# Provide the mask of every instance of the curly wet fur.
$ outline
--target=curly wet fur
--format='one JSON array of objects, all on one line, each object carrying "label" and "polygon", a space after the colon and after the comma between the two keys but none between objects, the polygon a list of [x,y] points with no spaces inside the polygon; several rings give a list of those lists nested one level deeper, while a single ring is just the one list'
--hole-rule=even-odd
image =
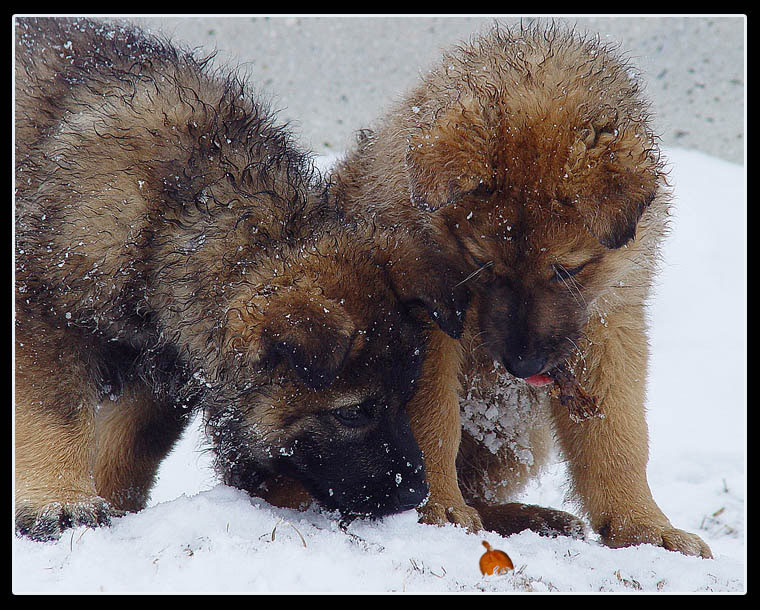
[{"label": "curly wet fur", "polygon": [[[674,529],[652,499],[646,479],[648,445],[644,406],[648,346],[645,309],[668,222],[670,194],[665,179],[665,167],[636,72],[615,48],[572,31],[541,25],[509,30],[498,26],[450,50],[372,130],[363,130],[355,147],[334,171],[332,193],[350,216],[368,216],[387,226],[409,228],[459,264],[462,285],[473,294],[465,328],[458,344],[429,352],[412,410],[413,428],[425,453],[432,498],[423,511],[425,520],[479,527],[481,518],[465,502],[459,487],[472,503],[504,501],[537,472],[546,456],[543,428],[555,433],[569,465],[575,496],[604,541],[613,546],[648,542],[707,557],[710,549],[696,536]],[[533,421],[519,416],[520,379],[568,366],[585,389],[599,400],[604,417],[575,424],[559,401],[538,390],[528,413],[545,415]],[[473,395],[483,404],[480,414],[501,422],[489,435],[467,422]],[[462,436],[459,471],[454,468]],[[529,458],[520,455],[526,447],[534,450]],[[460,432],[460,406],[466,431]]]},{"label": "curly wet fur", "polygon": [[75,19],[18,19],[16,27],[16,512],[19,531],[45,539],[74,524],[105,524],[111,514],[140,509],[147,500],[157,466],[180,435],[191,415],[202,409],[223,480],[256,494],[262,484],[285,475],[298,497],[303,486],[327,506],[354,514],[379,515],[410,507],[423,499],[426,491],[420,453],[410,431],[405,406],[419,372],[429,329],[426,308],[452,333],[461,332],[461,306],[435,275],[418,280],[404,261],[419,256],[410,243],[403,243],[369,223],[348,221],[327,199],[324,184],[307,154],[295,147],[291,133],[233,71],[211,68],[209,60],[131,28]]}]

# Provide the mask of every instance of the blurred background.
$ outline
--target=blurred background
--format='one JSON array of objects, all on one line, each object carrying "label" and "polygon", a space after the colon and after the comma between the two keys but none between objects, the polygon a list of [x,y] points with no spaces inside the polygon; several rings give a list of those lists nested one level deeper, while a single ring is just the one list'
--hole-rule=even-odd
[{"label": "blurred background", "polygon": [[[440,51],[489,27],[495,19],[506,25],[520,25],[520,17],[328,16],[133,17],[128,19],[155,33],[162,33],[188,46],[218,52],[215,62],[236,65],[249,76],[257,91],[280,110],[279,117],[291,124],[302,146],[320,154],[343,153],[351,144],[355,130],[370,126],[440,55]],[[744,163],[745,63],[746,21],[743,15],[730,16],[570,17],[540,17],[539,22],[554,21],[600,37],[602,42],[619,43],[620,50],[641,73],[647,97],[653,102],[654,124],[665,146],[695,149],[735,163]],[[522,17],[524,25],[537,19]]]}]

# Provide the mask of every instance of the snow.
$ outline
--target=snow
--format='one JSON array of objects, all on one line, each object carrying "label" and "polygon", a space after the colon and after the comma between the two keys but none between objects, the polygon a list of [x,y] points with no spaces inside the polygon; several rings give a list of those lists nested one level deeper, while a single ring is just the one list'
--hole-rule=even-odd
[{"label": "snow", "polygon": [[[714,560],[689,557],[649,545],[622,549],[606,549],[593,534],[588,540],[548,539],[527,531],[507,538],[488,533],[471,534],[454,526],[436,527],[417,524],[414,511],[372,522],[354,521],[344,533],[332,515],[315,510],[300,512],[276,508],[217,482],[197,424],[190,430],[160,469],[158,482],[147,509],[115,520],[111,528],[69,530],[57,542],[39,543],[12,536],[12,588],[15,593],[64,592],[219,592],[341,593],[434,592],[746,592],[746,180],[744,168],[690,150],[668,150],[676,196],[673,230],[664,250],[665,259],[652,308],[652,355],[648,412],[651,436],[649,479],[654,497],[675,526],[699,534],[713,548]],[[575,508],[567,501],[564,466],[557,462],[520,500],[571,511]],[[481,576],[478,566],[483,540],[511,555],[516,570],[500,576]]]}]

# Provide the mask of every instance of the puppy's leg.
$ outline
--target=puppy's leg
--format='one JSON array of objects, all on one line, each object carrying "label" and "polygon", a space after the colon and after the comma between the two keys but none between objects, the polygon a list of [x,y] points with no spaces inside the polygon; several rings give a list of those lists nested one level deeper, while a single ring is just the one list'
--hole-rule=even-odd
[{"label": "puppy's leg", "polygon": [[590,346],[582,363],[584,371],[578,378],[586,390],[600,401],[603,418],[593,418],[580,423],[572,423],[566,408],[554,400],[552,406],[554,419],[562,447],[568,459],[574,487],[588,514],[593,528],[600,533],[604,542],[613,547],[650,543],[687,554],[711,557],[710,549],[698,536],[674,528],[654,501],[647,481],[648,437],[644,406],[648,351],[643,307],[631,307],[607,316],[605,326],[598,322],[591,322],[585,330]]},{"label": "puppy's leg", "polygon": [[534,505],[520,503],[488,504],[472,503],[481,516],[484,529],[495,532],[503,536],[508,536],[526,530],[530,530],[540,535],[549,537],[566,536],[581,539],[585,538],[586,527],[583,521],[571,514],[566,512]]},{"label": "puppy's leg", "polygon": [[433,524],[455,523],[473,531],[481,529],[482,525],[476,510],[466,505],[457,482],[456,461],[461,435],[461,427],[459,409],[459,385],[458,378],[461,361],[461,348],[459,342],[436,329],[431,332],[430,342],[415,396],[409,404],[409,409],[412,431],[423,454],[429,488],[429,500],[419,510],[422,522]]},{"label": "puppy's leg", "polygon": [[[15,415],[15,516],[17,531],[33,538],[44,540],[58,537],[64,528],[80,525],[96,526],[109,523],[112,510],[105,500],[97,495],[92,474],[94,451],[94,423],[95,397],[89,386],[87,370],[76,354],[76,340],[66,336],[64,329],[37,323],[33,330],[23,323],[17,326],[15,364],[16,368]],[[66,351],[58,348],[66,344]]]},{"label": "puppy's leg", "polygon": [[530,459],[520,458],[506,441],[495,453],[464,431],[457,463],[461,489],[468,504],[478,510],[484,529],[507,536],[529,529],[541,535],[555,537],[559,535],[584,538],[586,527],[584,522],[573,515],[566,512],[544,507],[507,501],[520,493],[531,479],[538,475],[548,460],[552,446],[551,432],[548,427],[539,425],[530,430],[529,444],[531,452]]},{"label": "puppy's leg", "polygon": [[115,402],[105,400],[97,415],[95,427],[96,439],[96,454],[94,471],[95,485],[99,495],[108,500],[115,508],[125,511],[137,511],[143,508],[148,500],[158,466],[177,441],[190,419],[187,412],[176,406],[156,401],[149,389],[141,384],[136,383],[126,387],[121,397]]}]

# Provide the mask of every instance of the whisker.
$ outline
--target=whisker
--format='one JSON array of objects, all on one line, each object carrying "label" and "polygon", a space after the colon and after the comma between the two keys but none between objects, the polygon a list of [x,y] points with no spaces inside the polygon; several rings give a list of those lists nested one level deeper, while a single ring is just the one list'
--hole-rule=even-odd
[{"label": "whisker", "polygon": [[490,345],[488,341],[485,341],[481,343],[473,349],[471,349],[471,351],[473,354],[482,347]]},{"label": "whisker", "polygon": [[576,351],[578,356],[580,356],[580,357],[583,362],[585,368],[587,365],[585,358],[585,355],[575,341],[574,341],[569,337],[565,337],[566,340],[572,344]]},{"label": "whisker", "polygon": [[[577,304],[582,306],[586,309],[587,304],[580,290],[580,284],[569,275],[566,278],[561,275],[559,277],[562,282],[571,294],[576,301]],[[566,279],[571,280],[569,285]],[[580,300],[577,298],[580,297]]]},{"label": "whisker", "polygon": [[487,331],[481,330],[481,331],[477,333],[471,338],[470,345],[470,351],[474,351],[472,346],[475,340],[476,339],[482,335]]},{"label": "whisker", "polygon": [[471,273],[465,278],[454,287],[460,286],[474,277],[489,266],[493,265],[494,261],[492,260],[487,262],[482,265],[477,269]]}]

